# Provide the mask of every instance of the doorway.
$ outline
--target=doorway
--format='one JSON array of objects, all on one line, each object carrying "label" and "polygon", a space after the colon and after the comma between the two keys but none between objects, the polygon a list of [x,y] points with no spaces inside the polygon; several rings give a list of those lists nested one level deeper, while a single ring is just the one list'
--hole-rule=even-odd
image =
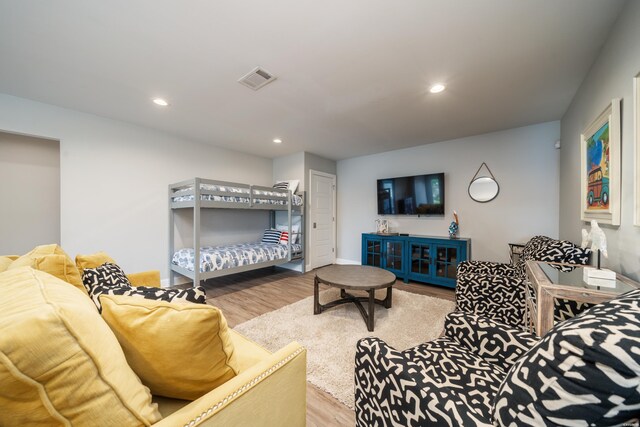
[{"label": "doorway", "polygon": [[328,173],[311,170],[309,172],[309,201],[310,207],[309,234],[309,269],[314,269],[323,266],[335,263],[336,255],[335,247],[336,237],[336,225],[335,221],[336,213],[336,176]]}]

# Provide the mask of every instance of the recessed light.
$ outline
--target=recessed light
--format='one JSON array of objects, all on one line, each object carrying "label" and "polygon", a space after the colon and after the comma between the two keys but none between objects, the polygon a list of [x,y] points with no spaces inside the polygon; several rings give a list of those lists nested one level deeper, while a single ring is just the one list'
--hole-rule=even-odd
[{"label": "recessed light", "polygon": [[274,140],[273,138],[273,142],[277,144],[283,143],[281,142],[283,141],[279,138],[275,138]]},{"label": "recessed light", "polygon": [[432,93],[439,93],[445,90],[445,85],[440,83],[439,83],[432,85],[429,90]]},{"label": "recessed light", "polygon": [[156,98],[152,100],[156,105],[163,106],[167,106],[169,105],[167,101],[161,98]]}]

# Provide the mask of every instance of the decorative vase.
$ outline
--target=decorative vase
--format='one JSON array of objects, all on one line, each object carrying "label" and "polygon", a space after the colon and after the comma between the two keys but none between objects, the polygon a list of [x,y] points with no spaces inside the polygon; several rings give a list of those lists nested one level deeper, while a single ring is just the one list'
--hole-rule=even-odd
[{"label": "decorative vase", "polygon": [[449,235],[451,239],[454,239],[458,237],[456,236],[459,229],[458,224],[454,221],[452,221],[449,227]]}]

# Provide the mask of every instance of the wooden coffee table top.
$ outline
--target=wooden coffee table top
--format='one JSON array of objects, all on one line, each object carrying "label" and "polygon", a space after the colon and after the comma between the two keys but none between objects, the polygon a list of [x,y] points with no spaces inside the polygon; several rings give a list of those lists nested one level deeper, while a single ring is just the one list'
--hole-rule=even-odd
[{"label": "wooden coffee table top", "polygon": [[380,268],[371,266],[349,265],[333,265],[321,268],[315,273],[318,280],[330,286],[354,290],[362,289],[363,290],[387,288],[395,283],[396,277],[393,273]]}]

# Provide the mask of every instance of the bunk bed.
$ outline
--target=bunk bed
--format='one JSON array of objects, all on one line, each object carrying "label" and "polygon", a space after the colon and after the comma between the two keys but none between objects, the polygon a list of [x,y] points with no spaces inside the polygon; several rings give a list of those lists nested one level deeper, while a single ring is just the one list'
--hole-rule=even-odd
[{"label": "bunk bed", "polygon": [[[302,230],[304,230],[304,199],[302,195],[292,194],[291,190],[198,178],[169,185],[169,282],[173,285],[177,274],[187,277],[193,281],[193,286],[198,286],[201,280],[302,260],[304,256],[304,242]],[[200,246],[201,224],[201,209],[239,209],[269,211],[271,229],[276,229],[276,212],[286,214],[286,225],[278,227],[288,232],[287,244],[275,243],[253,242],[220,246]],[[193,213],[193,248],[175,249],[175,215],[181,209],[191,209]],[[293,222],[296,218],[300,219],[299,229],[295,229]]]}]

